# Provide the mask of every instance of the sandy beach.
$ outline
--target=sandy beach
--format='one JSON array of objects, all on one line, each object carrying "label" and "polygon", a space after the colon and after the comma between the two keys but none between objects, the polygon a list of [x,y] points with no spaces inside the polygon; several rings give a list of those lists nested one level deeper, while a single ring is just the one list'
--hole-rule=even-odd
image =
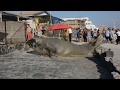
[{"label": "sandy beach", "polygon": [[17,50],[11,53],[5,55],[1,55],[0,58],[0,79],[111,79],[112,77],[110,74],[105,68],[101,67],[100,63],[94,58],[90,55],[89,55],[86,57],[54,57],[50,58],[47,56],[41,56],[39,55],[31,49],[28,51],[21,50]]}]

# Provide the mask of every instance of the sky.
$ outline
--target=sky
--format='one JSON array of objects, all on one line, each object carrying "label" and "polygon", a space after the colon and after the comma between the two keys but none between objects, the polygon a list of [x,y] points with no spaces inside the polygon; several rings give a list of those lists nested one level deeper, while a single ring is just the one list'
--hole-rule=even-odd
[{"label": "sky", "polygon": [[[76,18],[89,17],[89,18],[92,22],[94,24],[98,27],[102,26],[109,27],[114,27],[114,24],[116,28],[120,28],[120,11],[47,11],[50,13],[54,16],[58,17],[59,18]],[[9,12],[13,12],[11,11],[6,11]],[[19,12],[18,10],[17,12]]]},{"label": "sky", "polygon": [[116,28],[120,28],[120,11],[47,11],[49,12],[54,16],[55,16],[59,18],[76,18],[89,17],[89,18],[92,22],[94,24],[98,27],[102,26],[109,27],[114,27],[114,24]]}]

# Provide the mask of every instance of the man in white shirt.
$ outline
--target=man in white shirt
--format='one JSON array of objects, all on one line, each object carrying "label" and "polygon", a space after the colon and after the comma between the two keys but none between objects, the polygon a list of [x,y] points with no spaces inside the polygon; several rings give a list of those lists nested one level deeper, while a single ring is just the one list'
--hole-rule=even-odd
[{"label": "man in white shirt", "polygon": [[118,45],[120,41],[120,29],[118,29],[117,33],[116,31],[117,36],[116,43]]},{"label": "man in white shirt", "polygon": [[107,29],[105,33],[106,38],[107,42],[108,42],[110,35],[109,29]]},{"label": "man in white shirt", "polygon": [[72,37],[72,29],[71,26],[68,30],[69,34],[69,40],[71,43]]}]

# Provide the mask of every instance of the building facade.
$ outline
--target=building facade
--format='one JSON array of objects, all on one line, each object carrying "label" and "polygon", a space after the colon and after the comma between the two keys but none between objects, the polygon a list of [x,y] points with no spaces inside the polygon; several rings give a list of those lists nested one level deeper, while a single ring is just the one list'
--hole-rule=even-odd
[{"label": "building facade", "polygon": [[97,28],[92,22],[93,21],[90,21],[88,17],[83,17],[85,18],[60,18],[64,21],[61,22],[64,23],[72,27],[73,28],[80,28],[85,29],[83,28],[92,29],[93,30]]}]

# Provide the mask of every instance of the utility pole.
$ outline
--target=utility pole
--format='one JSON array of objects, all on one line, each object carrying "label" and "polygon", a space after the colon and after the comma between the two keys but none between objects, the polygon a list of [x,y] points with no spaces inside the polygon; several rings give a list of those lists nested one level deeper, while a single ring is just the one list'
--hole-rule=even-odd
[{"label": "utility pole", "polygon": [[51,10],[50,13],[50,23],[52,26],[52,21]]},{"label": "utility pole", "polygon": [[20,13],[20,14],[22,18],[22,10]]},{"label": "utility pole", "polygon": [[6,32],[7,34],[6,27],[6,19],[5,21],[5,44],[7,44],[7,35]]},{"label": "utility pole", "polygon": [[114,27],[113,25],[114,29],[116,29],[116,27],[115,22],[113,22]]},{"label": "utility pole", "polygon": [[2,11],[0,11],[0,22],[2,22]]},{"label": "utility pole", "polygon": [[112,19],[108,21],[111,21],[113,24],[113,26],[116,30],[117,26],[116,28],[116,22],[119,22],[120,20],[118,19]]}]

